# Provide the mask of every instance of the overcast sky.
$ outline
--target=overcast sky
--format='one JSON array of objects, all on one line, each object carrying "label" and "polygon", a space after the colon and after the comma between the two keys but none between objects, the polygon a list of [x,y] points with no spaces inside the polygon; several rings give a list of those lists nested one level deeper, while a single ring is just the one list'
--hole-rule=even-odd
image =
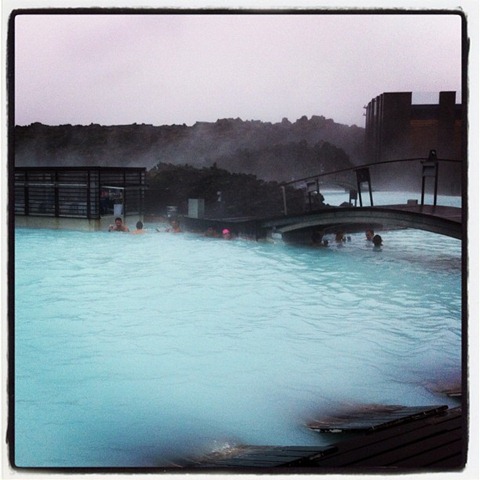
[{"label": "overcast sky", "polygon": [[392,91],[434,92],[433,102],[441,90],[457,90],[457,103],[461,98],[461,17],[456,15],[415,14],[375,15],[276,14],[260,15],[217,14],[81,15],[21,14],[15,20],[15,123],[21,125],[39,122],[52,125],[98,123],[104,125],[143,123],[156,125],[183,124],[192,125],[197,121],[213,122],[220,118],[235,118],[279,122],[285,117],[293,122],[302,116],[322,115],[339,123],[364,126],[364,105],[380,93]]}]

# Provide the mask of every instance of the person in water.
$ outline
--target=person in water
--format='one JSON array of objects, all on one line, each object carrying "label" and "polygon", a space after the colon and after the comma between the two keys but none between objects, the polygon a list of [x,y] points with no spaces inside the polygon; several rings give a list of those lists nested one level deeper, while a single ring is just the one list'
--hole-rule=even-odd
[{"label": "person in water", "polygon": [[214,238],[219,236],[219,235],[215,229],[211,226],[209,226],[205,232],[204,235],[206,237],[214,237]]},{"label": "person in water", "polygon": [[133,231],[132,234],[143,234],[145,233],[144,226],[142,221],[138,221],[136,224],[136,230]]},{"label": "person in water", "polygon": [[179,223],[178,220],[174,219],[172,219],[170,223],[170,228],[169,226],[166,230],[167,232],[178,233],[182,231]]},{"label": "person in water", "polygon": [[222,238],[228,240],[230,240],[232,237],[230,230],[225,228],[225,229],[222,230]]},{"label": "person in water", "polygon": [[381,236],[377,234],[372,238],[372,242],[374,247],[374,249],[381,249],[383,242],[383,240]]},{"label": "person in water", "polygon": [[315,231],[312,233],[311,240],[311,245],[315,247],[327,247],[328,245],[328,240],[324,239],[323,238],[324,235],[322,231]]},{"label": "person in water", "polygon": [[367,241],[370,242],[372,241],[375,235],[374,230],[372,229],[367,229],[365,232],[365,236]]},{"label": "person in water", "polygon": [[114,224],[109,226],[108,230],[109,232],[113,231],[122,232],[129,232],[129,230],[128,226],[124,225],[123,222],[122,218],[118,217],[116,219],[115,217],[115,222]]},{"label": "person in water", "polygon": [[338,244],[342,244],[347,241],[344,233],[343,231],[337,231],[335,237],[335,242]]}]

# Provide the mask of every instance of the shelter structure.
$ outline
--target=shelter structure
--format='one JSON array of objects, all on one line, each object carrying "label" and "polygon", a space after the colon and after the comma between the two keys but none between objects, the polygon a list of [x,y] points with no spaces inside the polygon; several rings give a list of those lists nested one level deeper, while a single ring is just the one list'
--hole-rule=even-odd
[{"label": "shelter structure", "polygon": [[120,217],[126,222],[134,222],[143,219],[144,201],[144,191],[146,187],[146,168],[98,167],[15,167],[14,172],[14,203],[15,225],[19,227],[66,228],[84,230],[104,230],[113,222],[115,217]]}]

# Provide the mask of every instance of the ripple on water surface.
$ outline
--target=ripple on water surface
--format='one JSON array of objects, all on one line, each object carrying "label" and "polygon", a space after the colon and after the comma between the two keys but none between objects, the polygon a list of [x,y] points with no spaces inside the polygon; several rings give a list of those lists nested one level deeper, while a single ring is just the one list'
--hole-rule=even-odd
[{"label": "ripple on water surface", "polygon": [[305,428],[305,418],[312,412],[324,412],[344,403],[435,404],[452,402],[430,387],[459,377],[461,342],[461,266],[459,241],[409,230],[384,232],[384,249],[377,253],[366,247],[362,235],[354,235],[344,248],[313,249],[236,240],[229,242],[187,234],[152,233],[142,236],[116,234],[18,230],[16,234],[15,283],[16,455],[19,466],[143,466],[168,465],[184,457],[224,446],[273,444],[322,445],[332,440]]}]

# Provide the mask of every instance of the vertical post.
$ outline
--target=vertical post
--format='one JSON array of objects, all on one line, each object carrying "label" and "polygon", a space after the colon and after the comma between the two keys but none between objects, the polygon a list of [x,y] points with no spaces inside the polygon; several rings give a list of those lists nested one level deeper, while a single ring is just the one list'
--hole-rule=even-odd
[{"label": "vertical post", "polygon": [[358,195],[359,199],[360,207],[363,207],[362,196],[361,188],[361,184],[359,180],[359,176],[357,174],[357,187]]},{"label": "vertical post", "polygon": [[281,186],[283,199],[283,205],[284,215],[287,215],[287,205],[286,194],[286,190],[285,186]]},{"label": "vertical post", "polygon": [[[100,184],[101,186],[100,172],[100,168],[95,169],[90,171],[94,174],[93,179],[93,185],[94,193],[92,197],[95,199],[95,204],[93,210],[92,218],[99,219],[101,218],[101,191]],[[92,180],[92,178],[89,179]]]},{"label": "vertical post", "polygon": [[357,204],[357,200],[358,194],[357,190],[350,190],[349,193],[349,202],[350,204],[353,199],[355,203],[354,207],[355,206],[356,208]]},{"label": "vertical post", "polygon": [[29,182],[28,170],[25,170],[25,178],[24,176],[25,181],[24,190],[24,194],[25,208],[24,213],[27,217],[29,214]]},{"label": "vertical post", "polygon": [[368,187],[370,199],[371,206],[374,206],[373,202],[373,198],[371,186],[371,181],[368,167],[363,167],[365,168],[360,168],[356,169],[357,185],[358,190],[359,194],[360,204],[361,208],[363,206],[362,202],[361,191],[361,183],[367,182],[368,183]]},{"label": "vertical post", "polygon": [[371,206],[374,206],[373,199],[371,184],[370,179],[368,182],[369,195],[370,197],[370,202]]},{"label": "vertical post", "polygon": [[423,165],[422,170],[422,184],[421,205],[424,206],[425,186],[427,177],[434,177],[434,195],[433,204],[435,207],[437,203],[438,183],[438,162],[437,157],[436,150],[430,150],[428,160],[422,162]]},{"label": "vertical post", "polygon": [[90,219],[91,217],[91,199],[90,197],[91,193],[91,189],[90,180],[91,182],[90,173],[90,169],[87,169],[87,187],[86,191],[87,199],[86,204],[87,202],[87,210],[86,215],[87,213],[87,218]]},{"label": "vertical post", "polygon": [[123,207],[122,209],[123,217],[124,222],[126,217],[127,211],[127,201],[126,196],[127,198],[126,191],[126,172],[124,169],[123,174]]},{"label": "vertical post", "polygon": [[55,217],[59,217],[59,211],[60,213],[59,204],[59,188],[58,184],[59,182],[58,175],[58,171],[56,170],[54,174],[54,179],[53,177],[54,183],[54,215]]},{"label": "vertical post", "polygon": [[140,215],[143,221],[144,215],[145,202],[144,198],[145,192],[144,187],[146,182],[145,179],[145,172],[143,169],[139,174],[140,192],[139,190],[140,200]]},{"label": "vertical post", "polygon": [[422,175],[422,184],[421,201],[421,206],[424,206],[425,187],[425,175]]}]

